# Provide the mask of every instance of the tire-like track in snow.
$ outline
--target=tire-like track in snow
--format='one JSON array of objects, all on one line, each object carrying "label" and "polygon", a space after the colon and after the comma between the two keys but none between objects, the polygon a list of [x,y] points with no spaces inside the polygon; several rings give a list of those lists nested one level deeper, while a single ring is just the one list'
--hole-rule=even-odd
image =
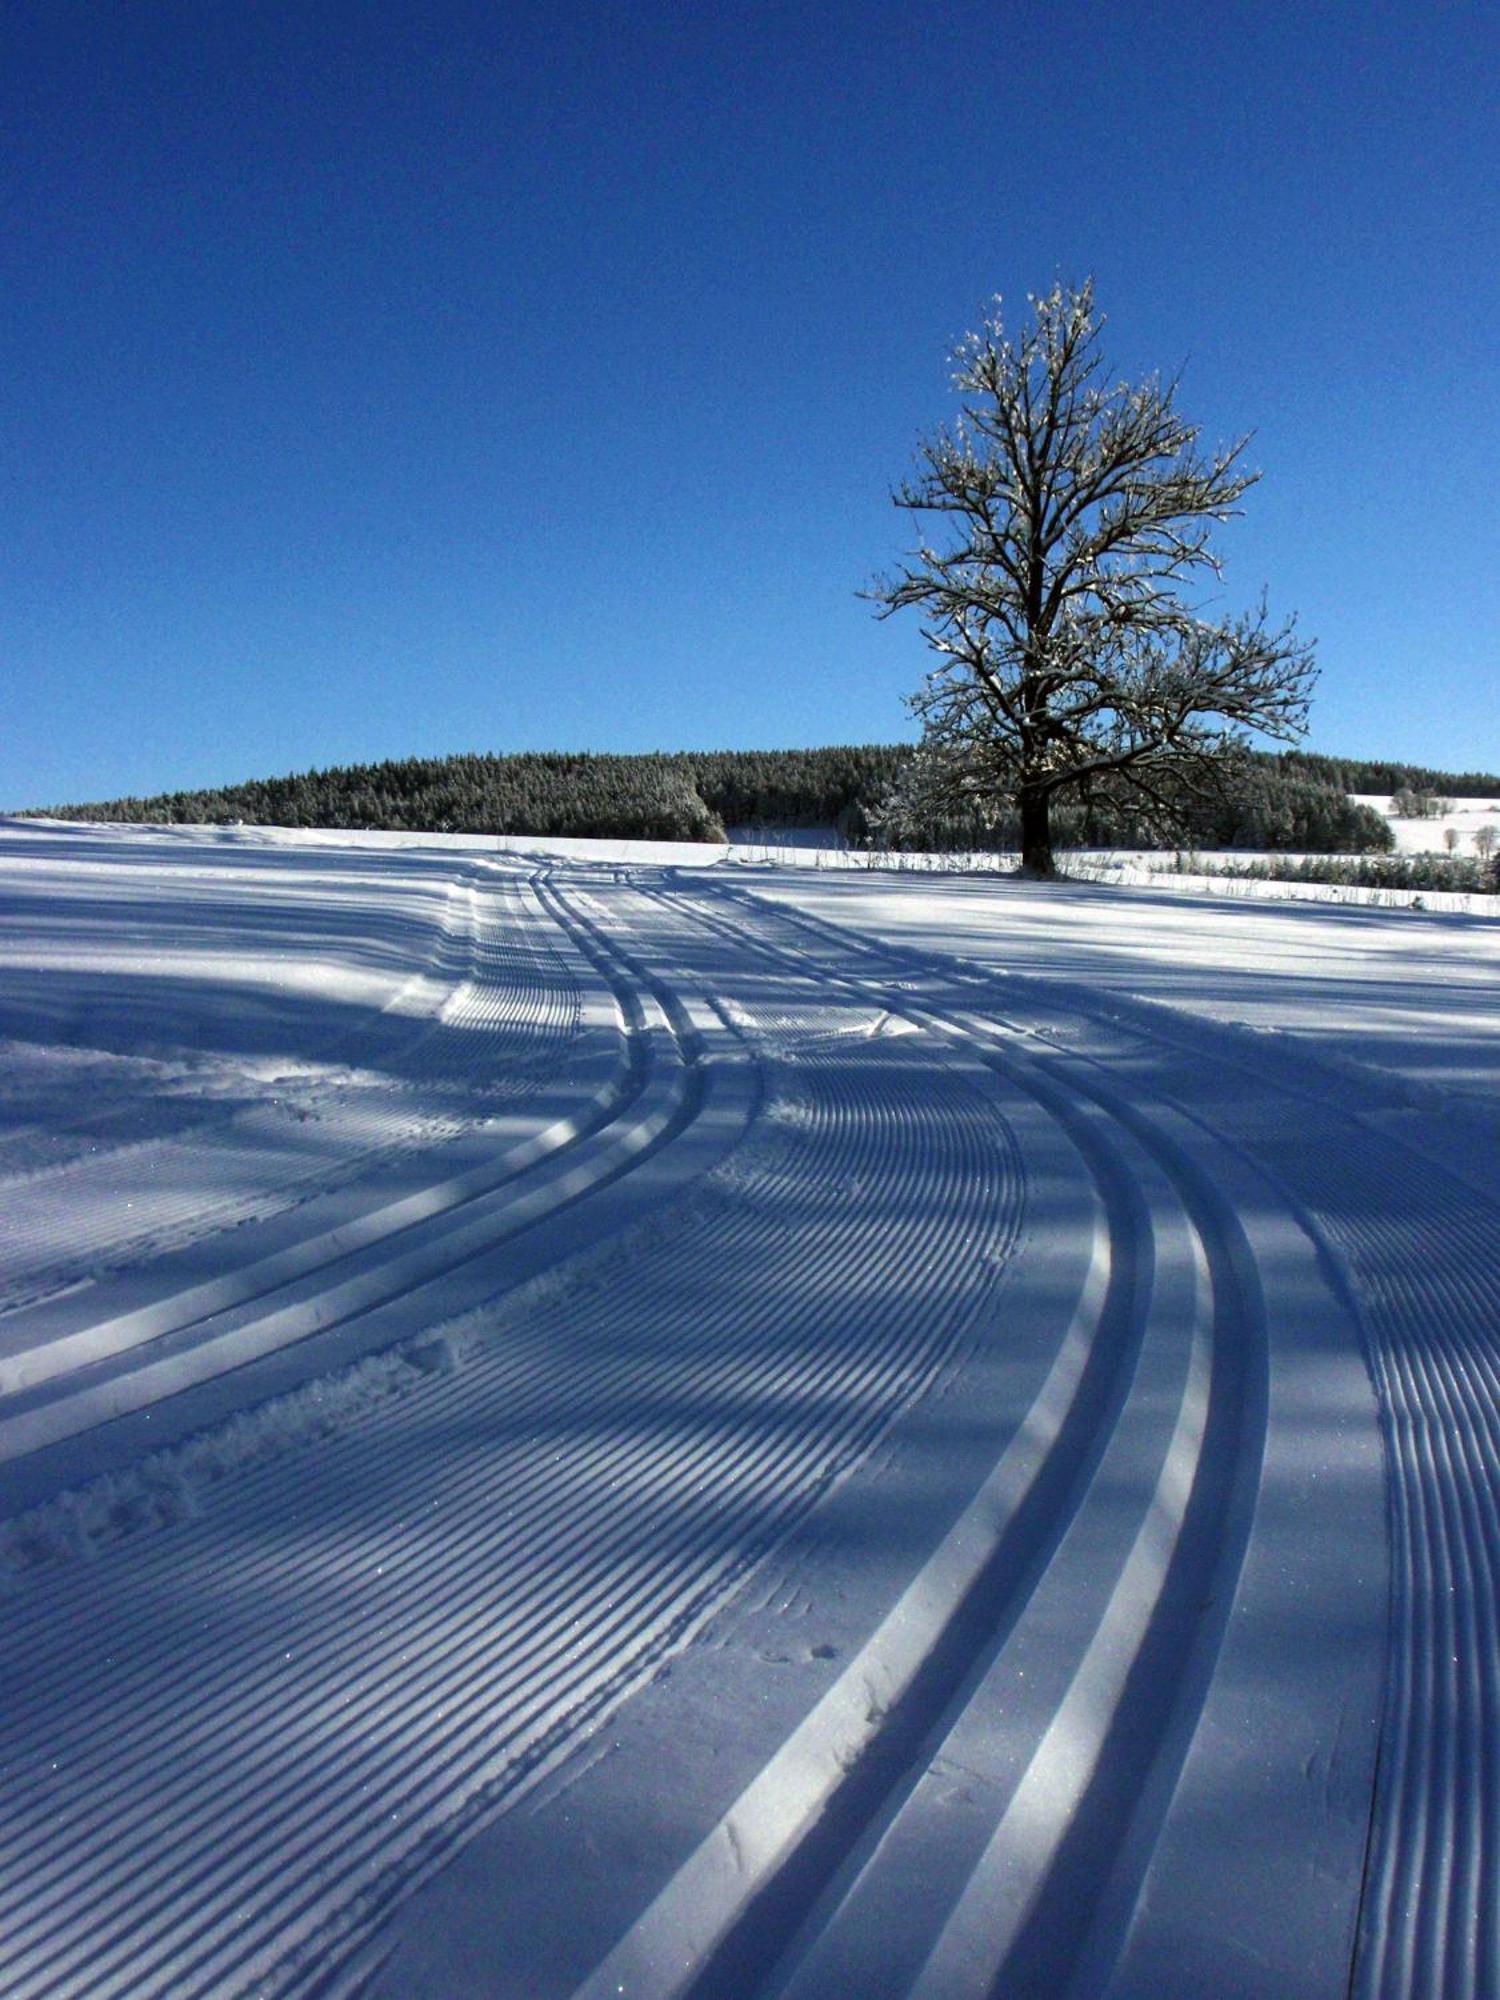
[{"label": "tire-like track in snow", "polygon": [[[677,1078],[607,1173],[548,1210],[550,1226],[602,1210],[604,1227],[637,1226],[630,1256],[560,1296],[470,1310],[462,1361],[315,1450],[270,1463],[203,1495],[198,1518],[120,1542],[93,1561],[40,1568],[15,1586],[0,1643],[0,1887],[9,1916],[0,1940],[0,1989],[12,1995],[307,1993],[477,1822],[523,1791],[683,1640],[973,1339],[995,1271],[1015,1239],[1021,1194],[1013,1147],[994,1096],[912,1043],[826,1032],[815,1003],[795,1041],[796,1116],[761,1121],[749,1146],[711,1174],[753,1114],[769,1072],[708,1007],[715,967],[697,968],[680,919],[603,880],[599,907],[557,888],[543,894],[630,1001],[656,1073]],[[409,1335],[432,1326],[430,1295],[410,1287],[375,1304]],[[308,1273],[313,1306],[334,1273]]]}]

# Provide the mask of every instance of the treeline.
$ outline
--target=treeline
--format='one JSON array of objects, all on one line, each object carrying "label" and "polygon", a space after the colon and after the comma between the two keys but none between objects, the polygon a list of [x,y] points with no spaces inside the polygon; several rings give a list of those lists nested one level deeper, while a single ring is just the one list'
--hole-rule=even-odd
[{"label": "treeline", "polygon": [[320,770],[218,788],[48,808],[48,816],[71,819],[182,824],[229,824],[698,841],[723,841],[728,827],[831,826],[857,845],[867,836],[866,809],[891,787],[909,751],[906,746],[864,745],[808,750],[621,755],[578,753],[470,754]]},{"label": "treeline", "polygon": [[[911,745],[861,745],[802,750],[617,755],[584,753],[473,754],[327,769],[219,788],[46,808],[49,816],[82,820],[229,824],[701,841],[722,841],[728,828],[830,827],[850,843],[950,850],[1013,845],[1015,836],[1004,815],[895,824],[884,809],[914,752]],[[1500,797],[1500,778],[1487,773],[1444,773],[1413,765],[1344,760],[1297,751],[1249,756],[1218,801],[1182,801],[1174,829],[1144,819],[1126,803],[1100,798],[1058,814],[1059,845],[1131,848],[1181,844],[1311,853],[1378,853],[1392,847],[1391,830],[1382,815],[1350,802],[1348,792],[1394,795],[1399,791]]]},{"label": "treeline", "polygon": [[[1218,798],[1179,797],[1172,811],[1148,811],[1128,796],[1103,794],[1053,807],[1052,824],[1056,848],[1149,850],[1182,845],[1320,854],[1381,853],[1394,847],[1394,836],[1386,817],[1332,787],[1283,768],[1275,757],[1257,756],[1238,768]],[[1018,848],[1021,830],[1015,815],[1004,810],[968,814],[925,810],[919,805],[876,814],[878,840],[887,847],[949,852]]]},{"label": "treeline", "polygon": [[757,828],[830,826],[857,846],[868,837],[870,813],[894,786],[912,751],[909,745],[864,745],[793,751],[689,753],[680,760],[691,767],[698,792],[726,827]]},{"label": "treeline", "polygon": [[1262,861],[1207,863],[1189,852],[1178,857],[1177,872],[1235,879],[1287,881],[1364,887],[1403,892],[1500,893],[1500,862],[1495,857],[1473,858],[1433,854],[1278,857]]},{"label": "treeline", "polygon": [[1446,772],[1423,766],[1385,760],[1360,760],[1336,758],[1321,754],[1294,750],[1282,753],[1277,761],[1286,769],[1303,773],[1313,782],[1325,784],[1346,793],[1393,797],[1399,792],[1444,796],[1500,798],[1500,775],[1486,772]]},{"label": "treeline", "polygon": [[[1182,801],[1177,830],[1168,836],[1173,845],[1183,841],[1207,847],[1321,854],[1374,854],[1394,848],[1393,831],[1383,814],[1350,798],[1346,789],[1316,776],[1282,756],[1262,754],[1249,757],[1219,798]],[[1159,845],[1161,841],[1144,838],[1148,829],[1125,812],[1088,845],[1126,847]]]}]

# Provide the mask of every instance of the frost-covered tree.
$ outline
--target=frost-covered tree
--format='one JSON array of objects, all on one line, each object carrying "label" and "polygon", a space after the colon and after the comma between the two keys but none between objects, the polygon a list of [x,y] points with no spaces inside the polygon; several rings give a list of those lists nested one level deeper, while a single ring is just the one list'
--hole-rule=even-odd
[{"label": "frost-covered tree", "polygon": [[914,605],[940,661],[913,700],[931,754],[928,775],[946,774],[957,813],[981,798],[1006,800],[1018,816],[1023,868],[1039,876],[1053,873],[1053,804],[1130,797],[1138,810],[1169,823],[1188,800],[1212,797],[1252,729],[1286,741],[1302,733],[1315,668],[1291,621],[1272,627],[1265,608],[1231,620],[1209,618],[1187,593],[1219,568],[1208,538],[1258,476],[1240,465],[1246,438],[1207,457],[1197,450],[1198,431],[1174,410],[1175,382],[1118,382],[1104,368],[1091,282],[1032,300],[1032,320],[1014,342],[1005,334],[1000,307],[953,354],[962,415],[919,445],[915,474],[894,491],[895,504],[938,524],[900,569],[870,591],[883,615]]}]

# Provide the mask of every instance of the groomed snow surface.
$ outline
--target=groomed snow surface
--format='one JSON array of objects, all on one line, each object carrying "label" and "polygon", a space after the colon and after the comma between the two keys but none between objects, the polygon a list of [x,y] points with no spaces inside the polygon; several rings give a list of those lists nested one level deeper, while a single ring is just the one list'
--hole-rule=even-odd
[{"label": "groomed snow surface", "polygon": [[852,1996],[1444,1996],[1500,1993],[1500,923],[1475,914],[939,875],[861,873],[622,847],[550,855],[491,840],[9,824],[0,843],[0,1994],[23,1996]]}]

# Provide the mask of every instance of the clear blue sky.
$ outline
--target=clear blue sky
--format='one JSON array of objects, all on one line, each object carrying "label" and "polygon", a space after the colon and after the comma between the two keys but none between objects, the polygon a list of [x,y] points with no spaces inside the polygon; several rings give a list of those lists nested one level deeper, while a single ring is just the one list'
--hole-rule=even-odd
[{"label": "clear blue sky", "polygon": [[909,525],[888,500],[920,433],[952,413],[947,352],[987,302],[1093,272],[1119,368],[1183,370],[1179,404],[1213,443],[1250,428],[1263,479],[1222,541],[1229,607],[1268,596],[1320,641],[1313,748],[1500,767],[1500,393],[1500,17],[1491,5],[1260,0],[1109,6],[1026,0],[499,5],[313,0],[10,0],[0,57],[6,150],[1,241],[0,805],[104,797],[382,757],[470,749],[768,746],[902,737],[925,657],[915,618],[877,623],[855,593],[905,548]]}]

